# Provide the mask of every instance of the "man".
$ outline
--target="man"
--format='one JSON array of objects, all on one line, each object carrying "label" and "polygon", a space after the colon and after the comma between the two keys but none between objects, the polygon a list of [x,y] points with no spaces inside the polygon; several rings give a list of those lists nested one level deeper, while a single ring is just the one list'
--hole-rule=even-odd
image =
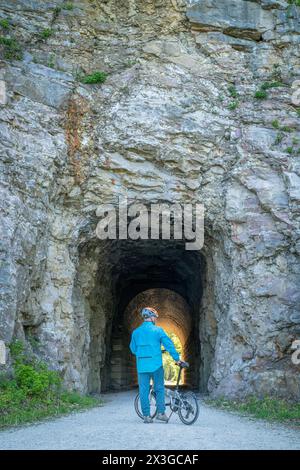
[{"label": "man", "polygon": [[154,390],[156,394],[157,414],[156,418],[161,421],[168,422],[168,419],[165,413],[164,369],[162,363],[162,353],[161,346],[164,346],[165,350],[168,351],[176,363],[180,365],[180,358],[172,341],[161,327],[156,326],[158,315],[156,309],[149,307],[141,309],[141,315],[144,321],[138,328],[133,331],[130,344],[131,352],[136,355],[138,378],[141,406],[144,419],[144,423],[153,423],[150,414],[150,406],[149,399],[150,379],[153,378],[154,386]]}]

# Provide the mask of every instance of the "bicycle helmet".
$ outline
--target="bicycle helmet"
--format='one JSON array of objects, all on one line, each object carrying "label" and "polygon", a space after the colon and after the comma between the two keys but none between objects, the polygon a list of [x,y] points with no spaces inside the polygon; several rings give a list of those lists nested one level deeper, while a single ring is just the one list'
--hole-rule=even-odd
[{"label": "bicycle helmet", "polygon": [[146,307],[141,310],[141,315],[144,319],[153,317],[158,318],[158,314],[156,310],[154,308],[150,307]]}]

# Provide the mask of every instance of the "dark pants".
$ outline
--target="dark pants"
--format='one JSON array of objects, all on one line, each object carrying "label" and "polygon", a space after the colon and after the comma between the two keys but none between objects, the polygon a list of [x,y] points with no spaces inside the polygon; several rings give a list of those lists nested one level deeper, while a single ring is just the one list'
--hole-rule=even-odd
[{"label": "dark pants", "polygon": [[154,390],[156,394],[156,402],[158,413],[165,413],[165,402],[164,379],[164,370],[162,366],[153,372],[149,372],[139,373],[138,376],[139,389],[141,405],[142,412],[144,416],[150,416],[150,404],[149,400],[150,382],[152,377],[154,384]]}]

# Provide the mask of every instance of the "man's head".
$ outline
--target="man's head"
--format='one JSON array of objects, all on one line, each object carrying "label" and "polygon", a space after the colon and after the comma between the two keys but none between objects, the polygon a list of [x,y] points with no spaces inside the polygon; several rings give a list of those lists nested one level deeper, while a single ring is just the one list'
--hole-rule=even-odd
[{"label": "man's head", "polygon": [[146,307],[141,310],[141,315],[145,322],[146,321],[150,321],[154,323],[155,323],[158,317],[158,313],[157,312],[154,308],[150,307]]}]

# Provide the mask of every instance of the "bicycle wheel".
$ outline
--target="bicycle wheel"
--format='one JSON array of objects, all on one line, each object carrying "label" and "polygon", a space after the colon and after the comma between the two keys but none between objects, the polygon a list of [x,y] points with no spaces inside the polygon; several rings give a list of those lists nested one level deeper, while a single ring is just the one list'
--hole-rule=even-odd
[{"label": "bicycle wheel", "polygon": [[[150,407],[150,414],[151,418],[154,418],[156,416],[157,412],[156,403],[155,392],[152,390],[151,390],[149,395]],[[135,410],[138,415],[142,420],[143,418],[143,414],[141,409],[140,398],[140,394],[138,393],[135,398],[134,403]]]},{"label": "bicycle wheel", "polygon": [[199,408],[197,399],[196,395],[192,392],[186,392],[188,393],[183,393],[181,396],[182,402],[180,406],[179,405],[178,414],[180,419],[184,424],[189,425],[193,424],[198,418],[199,412]]}]

